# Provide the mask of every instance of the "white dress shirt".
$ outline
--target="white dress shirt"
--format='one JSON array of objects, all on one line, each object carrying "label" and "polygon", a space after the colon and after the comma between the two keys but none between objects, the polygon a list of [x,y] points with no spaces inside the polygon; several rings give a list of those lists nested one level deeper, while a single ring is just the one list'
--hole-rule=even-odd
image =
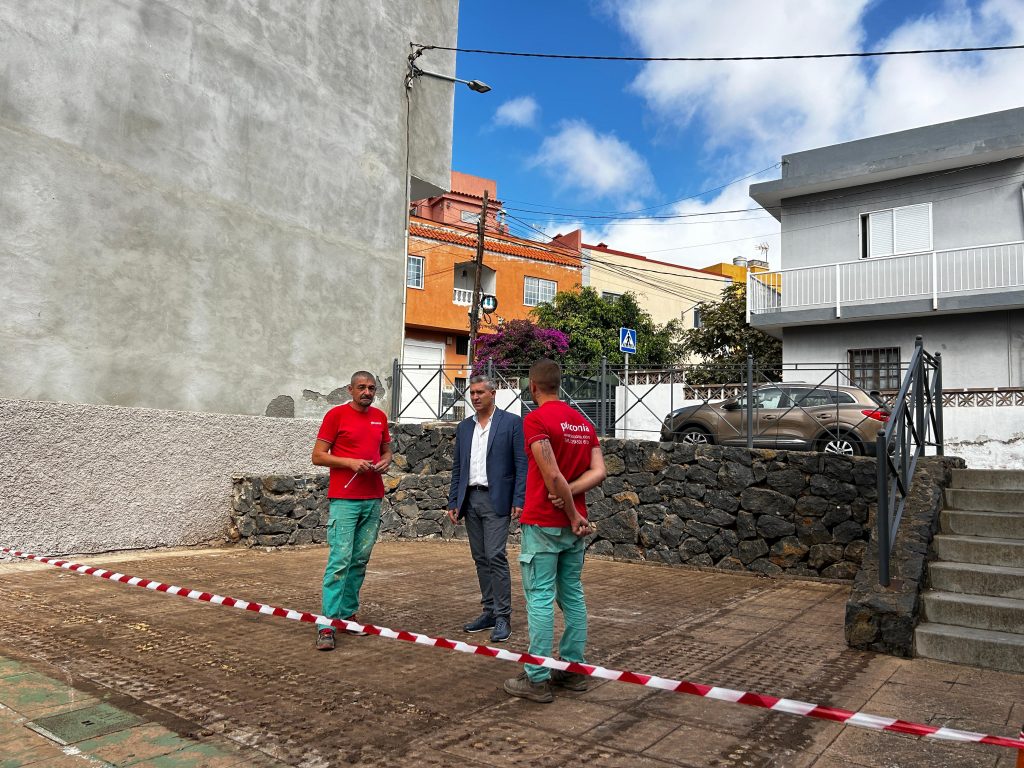
[{"label": "white dress shirt", "polygon": [[468,486],[488,486],[488,481],[486,463],[489,432],[493,421],[493,411],[485,426],[481,427],[477,413],[473,415],[474,425],[469,464],[469,471]]}]

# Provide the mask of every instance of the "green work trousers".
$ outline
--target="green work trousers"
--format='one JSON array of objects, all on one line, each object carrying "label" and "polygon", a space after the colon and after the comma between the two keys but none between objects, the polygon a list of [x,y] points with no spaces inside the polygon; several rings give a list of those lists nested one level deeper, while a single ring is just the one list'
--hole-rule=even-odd
[{"label": "green work trousers", "polygon": [[323,580],[322,605],[323,615],[332,618],[347,619],[357,613],[359,606],[359,593],[365,577],[366,568],[380,527],[381,499],[354,500],[344,499],[331,499],[327,536],[329,548],[327,564]]},{"label": "green work trousers", "polygon": [[[563,615],[564,629],[559,646],[559,656],[564,661],[584,663],[584,651],[587,634],[587,613],[581,578],[584,560],[584,540],[573,533],[571,528],[544,527],[524,524],[521,529],[521,550],[519,558],[527,610],[530,655],[552,656],[554,625],[554,604],[558,605]],[[525,664],[525,671],[532,682],[540,682],[550,677],[550,669],[536,665]]]}]

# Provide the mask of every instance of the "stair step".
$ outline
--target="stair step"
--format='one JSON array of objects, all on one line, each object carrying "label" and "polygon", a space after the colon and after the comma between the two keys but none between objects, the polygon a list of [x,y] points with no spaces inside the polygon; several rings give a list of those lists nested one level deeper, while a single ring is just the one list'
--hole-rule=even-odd
[{"label": "stair step", "polygon": [[1019,512],[1024,511],[1024,491],[1010,490],[945,489],[945,505],[947,509],[968,510],[975,510],[993,512]]},{"label": "stair step", "polygon": [[1019,568],[954,562],[932,561],[927,568],[931,587],[937,591],[1024,599],[1024,568]]},{"label": "stair step", "polygon": [[951,487],[955,489],[1019,490],[1024,491],[1024,471],[1018,470],[953,470]]},{"label": "stair step", "polygon": [[940,522],[941,532],[950,534],[1012,539],[1024,539],[1024,513],[991,512],[971,510],[960,510],[949,509],[941,511]]},{"label": "stair step", "polygon": [[1018,568],[1024,567],[1024,541],[1020,540],[944,534],[938,534],[933,539],[933,548],[939,560],[950,562],[983,564],[984,565],[1007,566]]},{"label": "stair step", "polygon": [[1024,600],[1011,598],[932,591],[922,593],[922,619],[932,623],[960,626],[1024,635]]},{"label": "stair step", "polygon": [[921,622],[915,630],[915,655],[922,657],[1024,674],[1024,635],[971,628]]}]

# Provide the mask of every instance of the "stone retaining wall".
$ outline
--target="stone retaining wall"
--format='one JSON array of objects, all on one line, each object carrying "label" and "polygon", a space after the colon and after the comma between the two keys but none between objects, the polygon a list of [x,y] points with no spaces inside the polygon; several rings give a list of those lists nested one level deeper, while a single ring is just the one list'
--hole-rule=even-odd
[{"label": "stone retaining wall", "polygon": [[[852,579],[859,570],[869,536],[869,507],[875,498],[875,459],[828,456],[812,453],[692,446],[610,439],[602,441],[610,477],[588,494],[589,512],[598,529],[588,540],[588,553],[628,560],[643,560],[757,572]],[[395,464],[385,477],[387,492],[383,507],[381,536],[395,538],[448,538],[464,536],[464,526],[453,527],[445,516],[454,434],[451,426],[394,425]],[[253,547],[324,542],[327,517],[326,474],[235,477],[230,539]],[[509,542],[518,544],[518,528],[513,524]]]}]

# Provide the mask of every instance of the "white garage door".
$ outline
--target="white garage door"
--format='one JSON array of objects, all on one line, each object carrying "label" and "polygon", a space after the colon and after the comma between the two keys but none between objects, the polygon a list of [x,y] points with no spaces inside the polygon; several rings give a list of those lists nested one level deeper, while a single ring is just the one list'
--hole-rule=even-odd
[{"label": "white garage door", "polygon": [[402,373],[400,377],[401,391],[400,423],[417,423],[436,420],[442,408],[442,386],[445,381],[444,376],[439,373],[444,363],[444,346],[438,343],[405,340]]}]

